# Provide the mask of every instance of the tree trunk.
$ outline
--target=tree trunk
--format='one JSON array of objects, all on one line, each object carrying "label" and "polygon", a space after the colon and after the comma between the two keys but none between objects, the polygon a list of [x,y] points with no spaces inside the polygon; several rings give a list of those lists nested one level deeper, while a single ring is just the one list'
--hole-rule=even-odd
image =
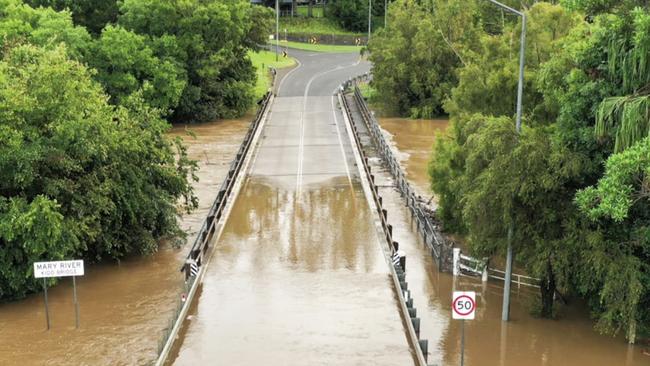
[{"label": "tree trunk", "polygon": [[308,17],[312,17],[313,16],[312,9],[313,11],[314,0],[309,0],[308,7]]},{"label": "tree trunk", "polygon": [[635,344],[636,340],[636,320],[634,319],[632,319],[629,324],[627,337],[629,345],[630,344]]},{"label": "tree trunk", "polygon": [[291,17],[294,17],[294,15],[297,9],[297,0],[292,0],[291,15]]},{"label": "tree trunk", "polygon": [[556,290],[556,286],[555,279],[550,258],[547,261],[547,269],[546,278],[542,279],[540,285],[541,299],[542,303],[541,316],[545,318],[551,318],[553,315],[553,310],[554,294]]}]

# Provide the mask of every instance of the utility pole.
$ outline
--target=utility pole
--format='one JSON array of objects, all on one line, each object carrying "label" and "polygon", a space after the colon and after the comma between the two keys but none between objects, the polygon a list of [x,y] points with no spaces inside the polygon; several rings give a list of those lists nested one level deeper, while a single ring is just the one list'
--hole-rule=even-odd
[{"label": "utility pole", "polygon": [[276,16],[276,31],[275,35],[276,51],[276,62],[280,61],[279,60],[279,0],[276,0],[275,4]]},{"label": "utility pole", "polygon": [[387,26],[387,15],[388,11],[387,4],[388,0],[385,0],[384,9],[384,28],[388,27]]},{"label": "utility pole", "polygon": [[372,11],[372,0],[369,0],[369,4],[368,21],[368,42],[369,42],[371,37]]},{"label": "utility pole", "polygon": [[[487,0],[505,10],[520,16],[522,20],[522,26],[520,42],[520,49],[519,72],[517,93],[516,116],[516,132],[518,136],[521,131],[522,105],[523,93],[523,82],[525,58],[526,24],[526,17],[525,13],[521,12],[502,4],[495,0]],[[504,289],[502,311],[502,321],[509,321],[510,295],[512,272],[513,253],[512,244],[514,233],[514,222],[511,222],[508,229],[507,240],[506,271],[504,281]],[[511,214],[511,219],[515,218]]]}]

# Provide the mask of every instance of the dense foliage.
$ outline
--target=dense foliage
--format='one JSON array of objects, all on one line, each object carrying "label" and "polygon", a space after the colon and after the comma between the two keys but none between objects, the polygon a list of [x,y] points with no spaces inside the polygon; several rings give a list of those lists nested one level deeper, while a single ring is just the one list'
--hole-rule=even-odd
[{"label": "dense foliage", "polygon": [[[554,292],[586,298],[592,310],[599,330],[614,334],[622,329],[630,341],[650,327],[650,205],[648,184],[650,144],[650,68],[650,14],[643,1],[568,0],[559,2],[508,2],[526,12],[528,20],[524,93],[524,121],[521,133],[515,132],[514,119],[521,23],[517,17],[488,10],[479,1],[427,1],[397,0],[389,9],[389,28],[379,34],[371,44],[377,98],[397,112],[414,116],[429,116],[442,111],[450,114],[451,123],[447,132],[437,138],[430,168],[432,189],[439,197],[439,214],[447,230],[465,234],[471,251],[478,255],[503,255],[511,235],[518,265],[541,279],[539,314],[548,318],[555,314]],[[455,32],[445,33],[450,26]]]},{"label": "dense foliage", "polygon": [[[329,0],[327,4],[325,15],[344,29],[348,31],[363,33],[368,31],[369,11],[369,1],[347,0]],[[372,20],[372,31],[376,30],[379,26],[383,25],[384,7],[384,1],[373,1],[371,10]]]},{"label": "dense foliage", "polygon": [[168,138],[165,134],[171,125],[164,119],[204,120],[241,114],[252,105],[256,76],[247,52],[264,42],[270,23],[269,11],[243,0],[214,1],[148,1],[0,0],[0,181],[0,300],[18,298],[39,288],[31,273],[33,261],[83,257],[92,261],[118,259],[131,254],[148,254],[156,251],[162,239],[173,241],[183,235],[176,224],[179,211],[193,209],[197,203],[191,186],[196,164],[188,159],[181,140]]}]

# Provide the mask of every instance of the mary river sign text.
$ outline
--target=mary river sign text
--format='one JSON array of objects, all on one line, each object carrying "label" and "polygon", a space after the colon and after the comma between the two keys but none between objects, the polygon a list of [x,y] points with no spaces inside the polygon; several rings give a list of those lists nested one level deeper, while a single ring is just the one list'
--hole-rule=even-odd
[{"label": "mary river sign text", "polygon": [[36,262],[34,264],[34,274],[35,278],[57,277],[74,276],[84,276],[84,264],[83,260],[69,260],[67,261]]}]

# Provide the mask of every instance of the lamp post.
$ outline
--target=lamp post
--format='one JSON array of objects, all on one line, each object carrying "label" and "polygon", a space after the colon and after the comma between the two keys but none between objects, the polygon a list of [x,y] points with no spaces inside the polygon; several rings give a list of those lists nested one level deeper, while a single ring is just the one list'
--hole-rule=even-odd
[{"label": "lamp post", "polygon": [[[517,136],[521,131],[522,106],[523,90],[523,81],[525,57],[526,25],[526,17],[525,13],[516,10],[494,0],[487,0],[505,10],[520,16],[522,20],[522,27],[520,43],[519,75],[517,93],[516,116],[516,130]],[[514,230],[514,224],[512,221],[508,229],[507,240],[506,271],[504,281],[504,289],[502,311],[502,321],[509,321],[510,292],[512,272],[513,252],[512,245]]]},{"label": "lamp post", "polygon": [[276,63],[279,59],[279,0],[275,0],[276,20],[276,32],[275,36],[276,50]]},{"label": "lamp post", "polygon": [[369,4],[368,21],[368,42],[369,42],[371,37],[371,33],[372,13],[372,0],[369,0]]}]

